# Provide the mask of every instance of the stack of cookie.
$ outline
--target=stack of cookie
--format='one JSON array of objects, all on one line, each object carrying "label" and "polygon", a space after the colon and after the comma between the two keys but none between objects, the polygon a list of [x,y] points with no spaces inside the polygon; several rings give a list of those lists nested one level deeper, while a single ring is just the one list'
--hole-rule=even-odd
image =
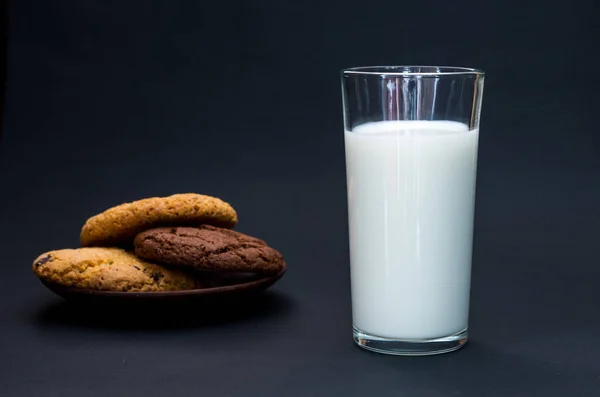
[{"label": "stack of cookie", "polygon": [[47,282],[75,288],[109,291],[140,292],[188,290],[207,287],[211,275],[249,273],[258,277],[274,275],[282,271],[285,265],[282,255],[261,240],[232,230],[237,222],[237,214],[229,204],[215,197],[196,194],[179,194],[166,197],[145,199],[116,206],[87,220],[81,231],[80,237],[82,248],[51,251],[39,256],[33,263],[33,271],[38,277]]}]

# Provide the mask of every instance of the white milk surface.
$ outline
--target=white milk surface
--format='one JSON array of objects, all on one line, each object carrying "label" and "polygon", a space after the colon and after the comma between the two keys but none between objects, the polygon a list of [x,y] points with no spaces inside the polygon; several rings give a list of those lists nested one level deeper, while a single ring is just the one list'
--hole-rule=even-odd
[{"label": "white milk surface", "polygon": [[376,336],[404,339],[421,339],[445,337],[465,330],[468,325],[474,202],[478,138],[478,130],[469,130],[465,124],[447,121],[383,121],[360,125],[352,131],[345,131],[346,164],[347,169],[353,323],[359,330]]}]

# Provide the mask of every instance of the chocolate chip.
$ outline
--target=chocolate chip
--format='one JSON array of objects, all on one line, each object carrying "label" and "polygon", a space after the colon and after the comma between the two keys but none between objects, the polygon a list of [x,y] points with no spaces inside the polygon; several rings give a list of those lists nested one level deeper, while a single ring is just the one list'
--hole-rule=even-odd
[{"label": "chocolate chip", "polygon": [[35,264],[36,267],[38,267],[54,260],[53,259],[51,256],[52,255],[46,255],[38,260]]},{"label": "chocolate chip", "polygon": [[154,272],[156,273],[152,273],[151,277],[155,282],[160,280],[160,279],[164,277],[164,274],[163,274],[159,272]]},{"label": "chocolate chip", "polygon": [[138,266],[134,265],[132,266],[138,270],[141,270]]}]

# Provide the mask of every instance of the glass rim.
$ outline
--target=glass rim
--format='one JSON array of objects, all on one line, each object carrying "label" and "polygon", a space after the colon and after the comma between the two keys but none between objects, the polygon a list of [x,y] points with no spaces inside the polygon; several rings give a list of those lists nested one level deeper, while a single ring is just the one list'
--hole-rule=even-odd
[{"label": "glass rim", "polygon": [[378,76],[383,77],[387,76],[396,77],[431,77],[454,76],[478,76],[483,77],[486,73],[480,69],[464,67],[444,66],[416,65],[390,65],[388,66],[361,66],[342,69],[342,73],[344,77],[369,76]]}]

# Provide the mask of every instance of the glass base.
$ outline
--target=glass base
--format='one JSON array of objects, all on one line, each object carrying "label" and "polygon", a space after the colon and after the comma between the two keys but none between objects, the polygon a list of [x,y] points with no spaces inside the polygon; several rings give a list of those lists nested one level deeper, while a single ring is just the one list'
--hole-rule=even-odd
[{"label": "glass base", "polygon": [[380,337],[366,333],[353,326],[353,338],[356,344],[362,348],[372,351],[385,354],[408,356],[419,356],[440,354],[454,351],[463,347],[466,343],[468,339],[468,330],[466,329],[456,334],[445,337],[433,339],[396,339]]}]

